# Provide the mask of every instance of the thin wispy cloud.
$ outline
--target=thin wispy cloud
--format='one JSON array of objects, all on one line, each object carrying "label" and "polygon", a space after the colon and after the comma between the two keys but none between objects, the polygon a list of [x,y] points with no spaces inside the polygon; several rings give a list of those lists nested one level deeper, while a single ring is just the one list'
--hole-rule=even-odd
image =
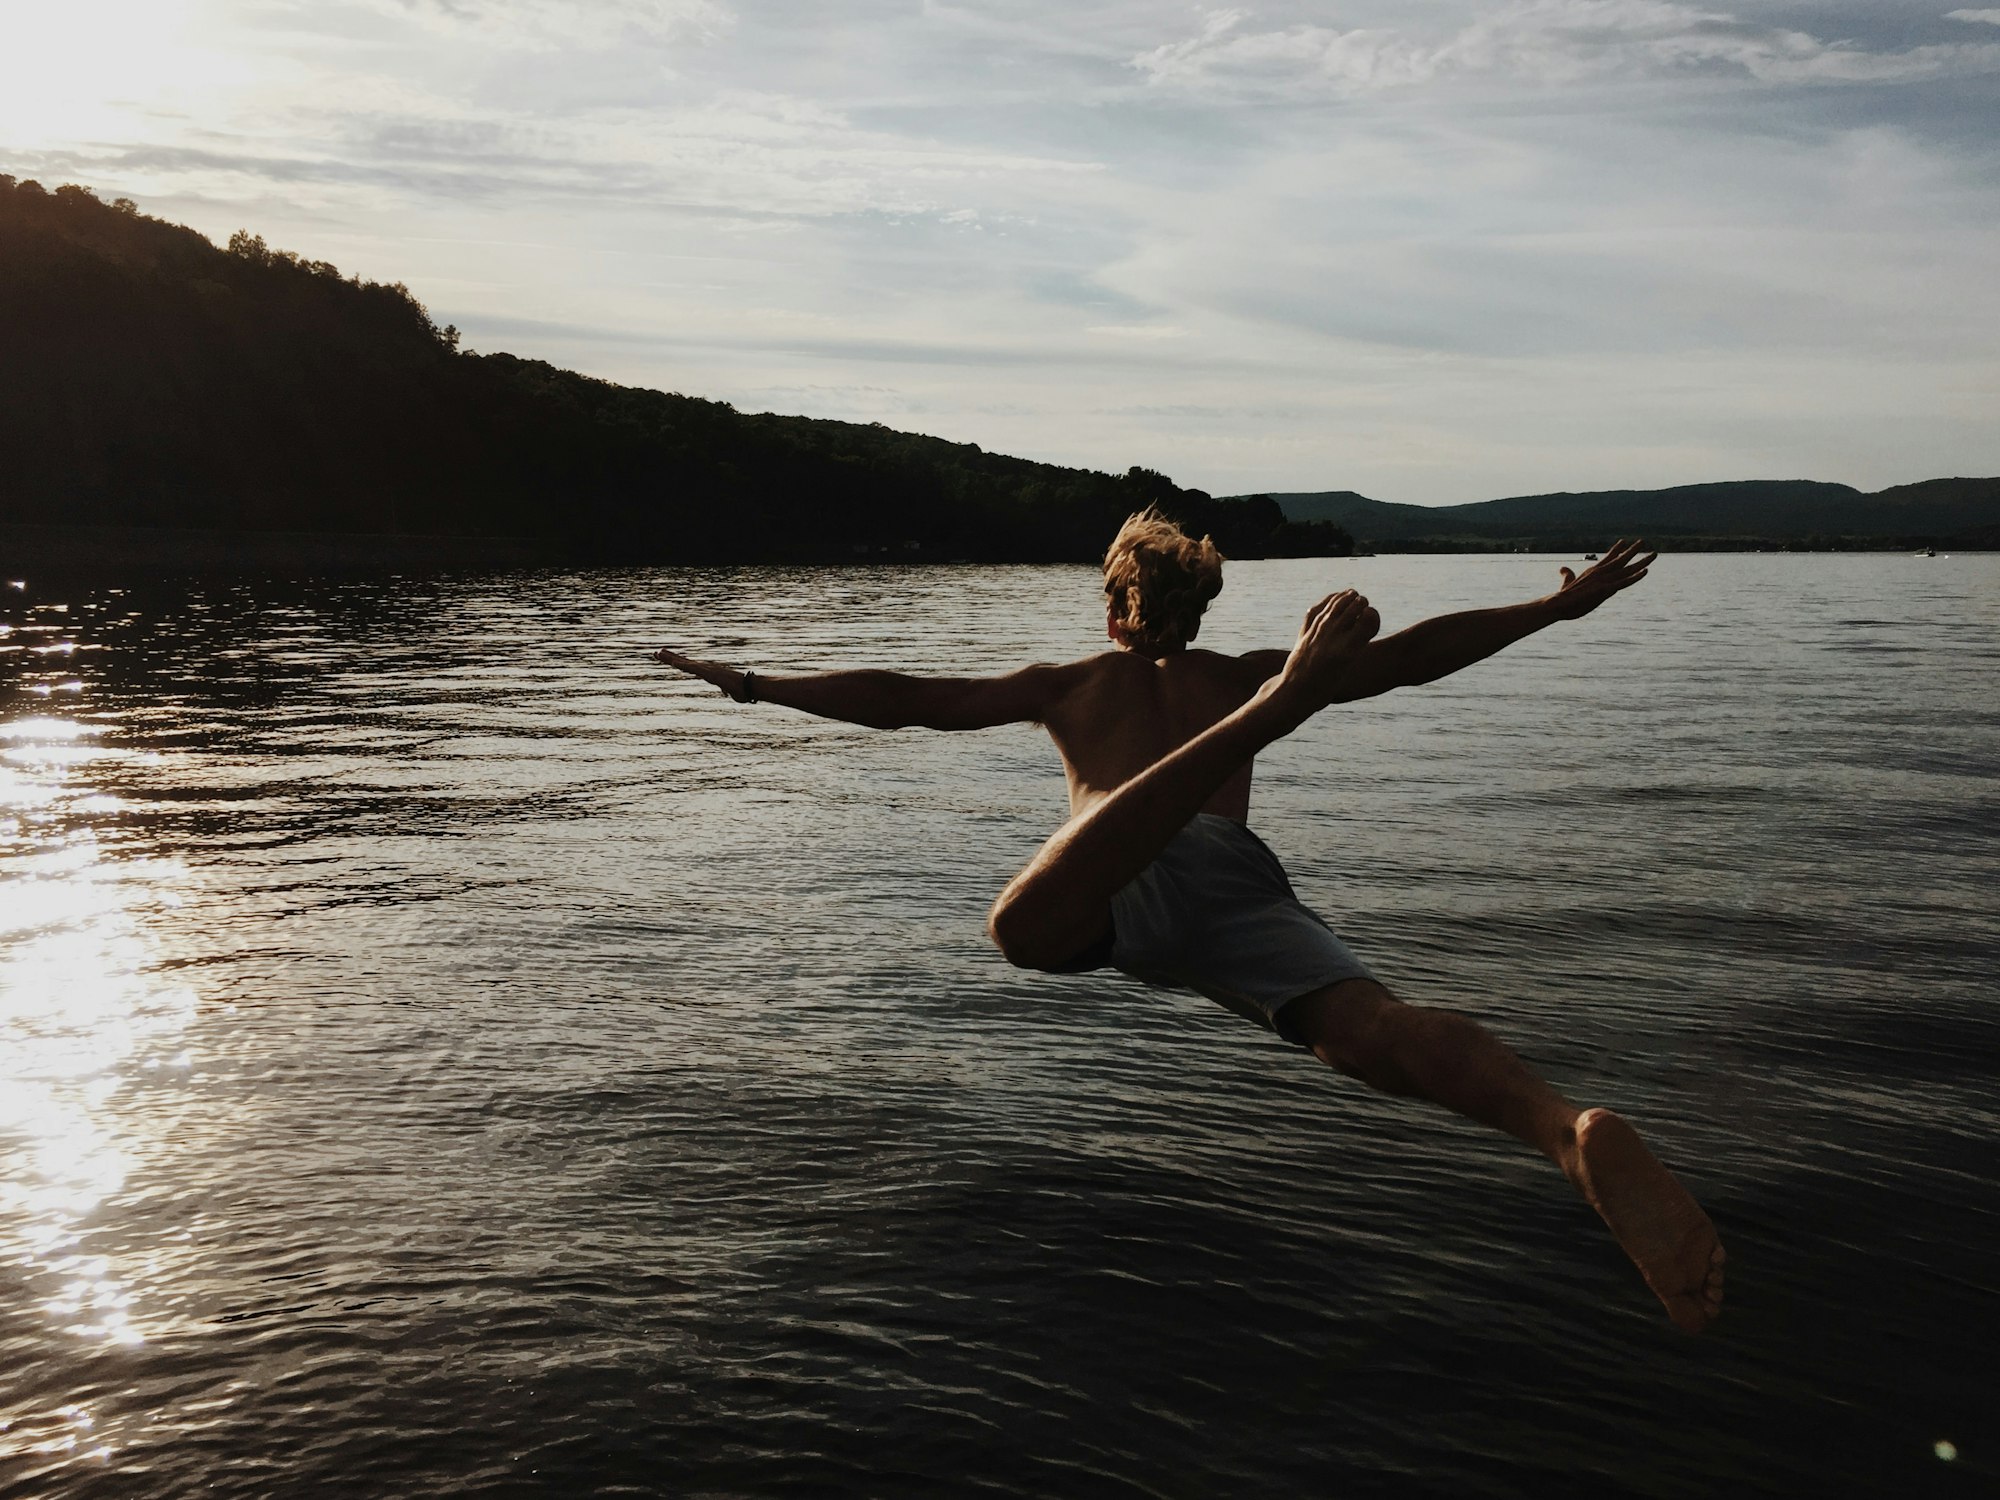
[{"label": "thin wispy cloud", "polygon": [[713,0],[590,0],[586,5],[569,0],[373,0],[380,9],[400,19],[408,19],[434,31],[476,36],[483,44],[552,52],[570,47],[612,47],[635,41],[648,42],[715,38],[727,30],[733,18],[731,10]]},{"label": "thin wispy cloud", "polygon": [[[1460,79],[1497,78],[1539,85],[1560,85],[1605,78],[1706,76],[1779,83],[1912,81],[2000,72],[2000,43],[1947,43],[1883,50],[1744,20],[1728,13],[1660,0],[1521,0],[1434,35],[1392,28],[1336,29],[1314,24],[1259,31],[1242,10],[1212,11],[1192,36],[1142,52],[1132,65],[1157,83],[1316,84],[1349,91],[1408,88]],[[2000,13],[1959,11],[1954,18],[1980,20]]]},{"label": "thin wispy cloud", "polygon": [[1080,8],[1039,0],[862,0],[826,7],[716,0],[134,0],[129,6],[24,9],[0,52],[0,171],[90,183],[222,238],[239,226],[365,275],[406,281],[477,348],[508,348],[629,381],[843,419],[898,421],[992,448],[1111,469],[1142,462],[1217,492],[1334,487],[1423,502],[1540,489],[1778,474],[1882,484],[1933,472],[1995,472],[2000,235],[2000,10],[1915,11],[1898,0],[1704,5],[1662,0],[1348,0],[1337,10],[1293,0],[1215,8],[1132,0]]}]

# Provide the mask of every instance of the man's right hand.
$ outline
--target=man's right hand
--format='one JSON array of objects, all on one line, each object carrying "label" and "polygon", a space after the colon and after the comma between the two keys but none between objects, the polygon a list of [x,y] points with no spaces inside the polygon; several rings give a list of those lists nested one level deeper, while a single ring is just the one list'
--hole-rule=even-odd
[{"label": "man's right hand", "polygon": [[1303,694],[1315,708],[1331,702],[1340,680],[1354,657],[1373,639],[1380,627],[1379,615],[1362,595],[1349,589],[1326,597],[1308,612],[1296,644],[1286,662],[1280,678],[1283,684]]},{"label": "man's right hand", "polygon": [[733,700],[739,702],[746,701],[743,673],[723,664],[692,658],[664,647],[655,652],[655,660],[712,684]]}]

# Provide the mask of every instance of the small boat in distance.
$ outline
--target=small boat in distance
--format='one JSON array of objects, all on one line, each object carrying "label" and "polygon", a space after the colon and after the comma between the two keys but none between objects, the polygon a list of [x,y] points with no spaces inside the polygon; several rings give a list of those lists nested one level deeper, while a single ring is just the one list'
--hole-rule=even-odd
[{"label": "small boat in distance", "polygon": [[1915,556],[1929,558],[1936,557],[1935,547],[1928,546],[1913,555]]},{"label": "small boat in distance", "polygon": [[1584,561],[1594,561],[1598,560],[1598,554],[1594,551],[1585,553]]}]

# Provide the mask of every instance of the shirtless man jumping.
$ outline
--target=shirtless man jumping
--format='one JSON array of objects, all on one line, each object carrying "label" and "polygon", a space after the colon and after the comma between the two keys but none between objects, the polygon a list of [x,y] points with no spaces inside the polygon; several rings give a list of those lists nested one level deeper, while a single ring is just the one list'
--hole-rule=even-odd
[{"label": "shirtless man jumping", "polygon": [[1071,973],[1110,964],[1150,982],[1193,987],[1308,1049],[1323,1062],[1386,1093],[1424,1098],[1515,1136],[1550,1158],[1604,1220],[1680,1329],[1699,1333],[1720,1312],[1725,1255],[1710,1220],[1622,1118],[1602,1108],[1579,1111],[1473,1019],[1400,1002],[1294,894],[1278,860],[1245,825],[1254,755],[1329,706],[1431,681],[1466,667],[1547,626],[1581,617],[1643,578],[1654,557],[1623,541],[1550,596],[1517,605],[1439,616],[1377,641],[1378,613],[1352,590],[1328,596],[1309,611],[1294,648],[1231,656],[1190,648],[1207,604],[1221,590],[1221,554],[1151,511],[1127,521],[1106,555],[1107,632],[1117,649],[1064,665],[1036,665],[994,678],[936,678],[870,670],[773,677],[661,649],[657,660],[712,683],[737,702],[765,701],[869,727],[966,730],[1031,721],[1049,730],[1067,771],[1071,816],[997,898],[987,928],[1006,959],[1025,968]]}]

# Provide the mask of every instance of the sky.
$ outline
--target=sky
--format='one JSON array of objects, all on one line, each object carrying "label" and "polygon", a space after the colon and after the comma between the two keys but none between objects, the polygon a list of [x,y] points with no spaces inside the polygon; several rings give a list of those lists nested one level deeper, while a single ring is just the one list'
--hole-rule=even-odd
[{"label": "sky", "polygon": [[471,346],[763,410],[884,423],[1037,459],[1117,471],[1139,463],[1216,494],[1343,489],[1410,504],[1741,478],[1817,478],[1872,489],[1939,475],[2000,473],[2000,10],[1904,0],[1740,0],[1724,9],[1659,0],[1399,0],[1253,5],[867,0],[0,0],[0,171],[119,196],[222,241],[238,227],[370,279],[402,281]]}]

